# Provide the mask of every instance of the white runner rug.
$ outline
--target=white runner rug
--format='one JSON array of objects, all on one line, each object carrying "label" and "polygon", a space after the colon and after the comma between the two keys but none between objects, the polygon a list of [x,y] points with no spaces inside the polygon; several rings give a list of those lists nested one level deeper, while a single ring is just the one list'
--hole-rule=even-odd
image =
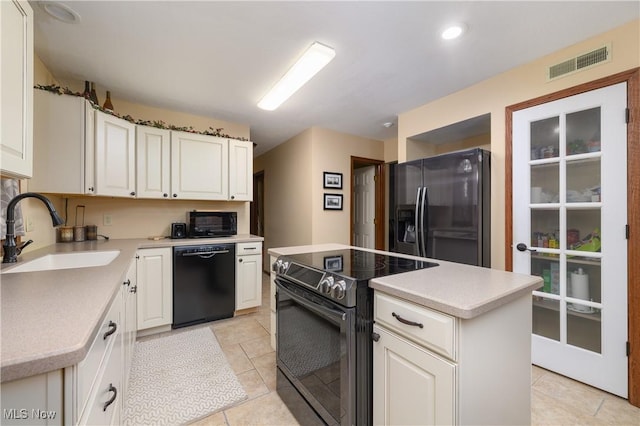
[{"label": "white runner rug", "polygon": [[123,420],[123,425],[179,425],[199,419],[245,399],[247,395],[229,365],[211,329],[207,327],[200,328],[146,341],[136,342]]}]

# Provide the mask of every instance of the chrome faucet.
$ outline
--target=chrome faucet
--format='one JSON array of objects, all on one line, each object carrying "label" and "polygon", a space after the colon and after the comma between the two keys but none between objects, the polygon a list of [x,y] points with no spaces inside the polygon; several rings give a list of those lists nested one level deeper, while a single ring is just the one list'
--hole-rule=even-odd
[{"label": "chrome faucet", "polygon": [[33,242],[32,240],[27,241],[19,247],[16,246],[15,235],[15,207],[20,200],[31,197],[36,198],[42,201],[48,209],[52,219],[53,226],[56,227],[65,223],[65,222],[58,214],[50,200],[42,195],[35,193],[27,192],[16,196],[8,203],[6,215],[6,234],[5,241],[3,245],[4,252],[3,263],[14,263],[17,261],[17,257],[25,247]]}]

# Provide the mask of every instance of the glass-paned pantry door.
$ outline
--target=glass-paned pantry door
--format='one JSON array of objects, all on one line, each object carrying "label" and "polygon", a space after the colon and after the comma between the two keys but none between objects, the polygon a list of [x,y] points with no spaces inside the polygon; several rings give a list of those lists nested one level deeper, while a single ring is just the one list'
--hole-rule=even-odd
[{"label": "glass-paned pantry door", "polygon": [[533,363],[621,396],[627,397],[627,243],[625,232],[627,206],[626,201],[626,82],[519,111],[513,114],[513,270],[542,277],[544,286],[533,292],[532,345],[532,359]]}]

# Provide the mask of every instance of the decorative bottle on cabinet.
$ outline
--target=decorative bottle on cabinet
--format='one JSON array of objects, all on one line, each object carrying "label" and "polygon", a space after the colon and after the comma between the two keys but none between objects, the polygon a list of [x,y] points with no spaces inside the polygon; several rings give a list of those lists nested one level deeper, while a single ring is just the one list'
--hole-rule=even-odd
[{"label": "decorative bottle on cabinet", "polygon": [[88,81],[83,82],[85,83],[84,92],[83,90],[82,96],[87,99],[91,99],[90,84],[90,82]]},{"label": "decorative bottle on cabinet", "polygon": [[90,100],[93,102],[97,105],[99,105],[95,88],[95,83],[91,81],[91,85]]},{"label": "decorative bottle on cabinet", "polygon": [[111,101],[110,95],[110,91],[106,91],[106,99],[104,103],[103,108],[110,111],[113,111],[113,105]]}]

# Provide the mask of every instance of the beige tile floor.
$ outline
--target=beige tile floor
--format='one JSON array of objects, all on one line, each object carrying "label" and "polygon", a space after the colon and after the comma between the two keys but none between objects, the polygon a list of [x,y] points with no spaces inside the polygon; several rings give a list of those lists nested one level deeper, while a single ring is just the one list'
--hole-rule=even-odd
[{"label": "beige tile floor", "polygon": [[[275,354],[270,345],[269,330],[270,323],[269,312],[269,277],[265,273],[263,281],[263,305],[257,312],[225,320],[214,322],[211,326],[230,364],[248,395],[249,399],[192,424],[199,426],[282,425],[299,425],[279,397],[275,390]],[[640,408],[632,406],[625,400],[546,370],[532,366],[532,425],[640,425]]]}]

